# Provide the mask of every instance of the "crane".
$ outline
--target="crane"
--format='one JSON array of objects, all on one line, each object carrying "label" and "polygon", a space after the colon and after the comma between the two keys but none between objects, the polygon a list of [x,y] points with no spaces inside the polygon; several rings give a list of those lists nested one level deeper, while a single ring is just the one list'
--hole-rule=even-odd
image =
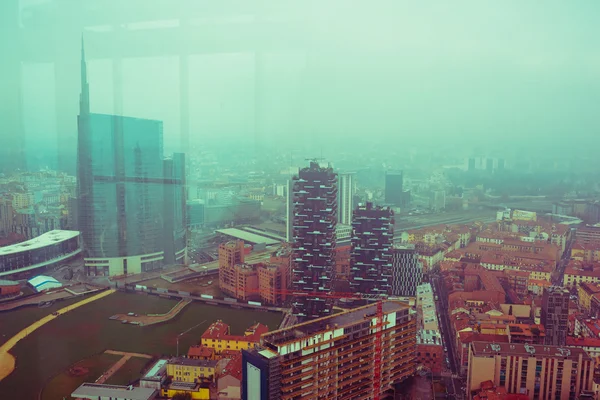
[{"label": "crane", "polygon": [[[376,322],[374,327],[375,331],[375,342],[373,372],[373,400],[380,400],[381,384],[381,363],[383,343],[383,329],[387,322],[384,322],[383,305],[383,301],[387,298],[382,295],[356,293],[334,292],[306,292],[281,289],[273,290],[273,294],[295,297],[311,297],[337,299],[366,300],[376,300]],[[259,292],[257,290],[252,292]]]}]

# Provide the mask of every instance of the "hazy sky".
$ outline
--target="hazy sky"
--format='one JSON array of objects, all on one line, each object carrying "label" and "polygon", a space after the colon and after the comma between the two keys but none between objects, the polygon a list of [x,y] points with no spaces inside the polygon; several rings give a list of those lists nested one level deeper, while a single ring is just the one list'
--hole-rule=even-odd
[{"label": "hazy sky", "polygon": [[[286,42],[290,45],[264,56],[262,79],[258,80],[261,99],[259,124],[264,139],[318,140],[323,135],[345,137],[384,135],[395,140],[412,136],[427,140],[506,141],[586,140],[600,145],[600,46],[599,1],[486,1],[482,0],[405,2],[398,0],[344,1],[338,0],[302,1],[262,0],[264,7],[277,5],[277,14],[289,20],[289,15],[306,19],[300,23],[286,23],[278,30],[263,29],[256,34],[258,44]],[[189,61],[190,127],[194,140],[200,141],[210,135],[232,138],[254,134],[255,67],[253,52],[191,56]],[[179,69],[177,57],[127,58],[123,65],[123,112],[127,115],[164,120],[166,140],[174,143],[179,136]],[[22,67],[27,140],[36,140],[40,134],[56,137],[54,66],[50,64],[27,64]],[[94,60],[89,63],[92,112],[113,113],[112,66],[110,60]],[[221,23],[222,29],[213,24],[207,34],[199,27],[189,44],[209,43],[212,48],[233,41],[253,43],[246,31]],[[196,4],[210,17],[212,2],[190,0],[170,3]],[[87,50],[90,57],[107,44],[91,40]],[[76,40],[65,44],[78,58],[79,50]],[[230,6],[231,16],[248,13]],[[218,7],[243,2],[223,0]],[[126,54],[130,51],[125,42],[118,50]],[[71,95],[59,101],[77,102]],[[74,76],[73,86],[79,88],[78,76]],[[146,0],[147,7],[152,7],[153,0]]]}]

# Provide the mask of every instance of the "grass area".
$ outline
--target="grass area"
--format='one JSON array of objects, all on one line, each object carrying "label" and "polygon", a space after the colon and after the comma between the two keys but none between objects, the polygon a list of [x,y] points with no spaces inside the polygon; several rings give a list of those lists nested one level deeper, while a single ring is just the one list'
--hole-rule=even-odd
[{"label": "grass area", "polygon": [[128,385],[132,383],[140,378],[142,369],[152,360],[144,358],[136,357],[132,357],[114,374],[105,382],[105,384],[120,385]]},{"label": "grass area", "polygon": [[87,368],[89,372],[81,376],[71,376],[67,370],[63,371],[51,379],[44,389],[41,398],[43,400],[50,400],[61,399],[64,397],[71,398],[69,395],[84,382],[94,382],[102,373],[119,360],[122,356],[110,354],[98,354],[76,363],[75,365]]},{"label": "grass area", "polygon": [[84,297],[75,297],[64,300],[57,301],[51,306],[44,308],[40,308],[36,305],[32,305],[9,311],[0,312],[0,344],[4,343],[13,336],[27,326],[59,309],[82,300]]},{"label": "grass area", "polygon": [[[75,362],[103,352],[108,349],[158,355],[175,355],[177,336],[182,332],[206,321],[181,337],[179,344],[180,353],[186,353],[189,346],[198,343],[201,335],[208,326],[218,318],[231,325],[232,334],[243,334],[244,330],[255,322],[262,322],[274,330],[281,321],[281,314],[192,303],[173,319],[167,322],[143,327],[120,323],[107,319],[114,314],[132,312],[140,314],[155,313],[167,313],[178,301],[153,296],[118,292],[74,310],[57,318],[40,328],[18,343],[11,352],[16,358],[16,368],[13,373],[0,382],[0,393],[8,395],[17,395],[24,399],[35,399],[45,383],[59,371],[63,371]],[[70,393],[62,393],[63,397]]]}]

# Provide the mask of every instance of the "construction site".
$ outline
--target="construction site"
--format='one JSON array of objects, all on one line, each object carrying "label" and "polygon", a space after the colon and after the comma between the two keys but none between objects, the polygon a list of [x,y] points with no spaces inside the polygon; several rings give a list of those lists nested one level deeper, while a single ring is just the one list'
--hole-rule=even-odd
[{"label": "construction site", "polygon": [[415,373],[416,320],[407,304],[391,301],[381,301],[371,304],[268,333],[262,336],[260,348],[243,352],[244,390],[250,398],[257,399],[265,398],[286,400],[312,398],[336,398],[375,399],[392,398],[395,385]]}]

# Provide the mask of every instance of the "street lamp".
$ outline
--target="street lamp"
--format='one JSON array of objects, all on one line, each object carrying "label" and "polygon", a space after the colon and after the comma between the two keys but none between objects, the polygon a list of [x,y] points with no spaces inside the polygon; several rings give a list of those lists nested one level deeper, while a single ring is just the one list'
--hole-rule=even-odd
[{"label": "street lamp", "polygon": [[199,326],[206,322],[206,320],[205,320],[194,326],[179,334],[178,335],[176,339],[177,351],[177,357],[179,357],[179,341],[180,337],[194,329]]}]

